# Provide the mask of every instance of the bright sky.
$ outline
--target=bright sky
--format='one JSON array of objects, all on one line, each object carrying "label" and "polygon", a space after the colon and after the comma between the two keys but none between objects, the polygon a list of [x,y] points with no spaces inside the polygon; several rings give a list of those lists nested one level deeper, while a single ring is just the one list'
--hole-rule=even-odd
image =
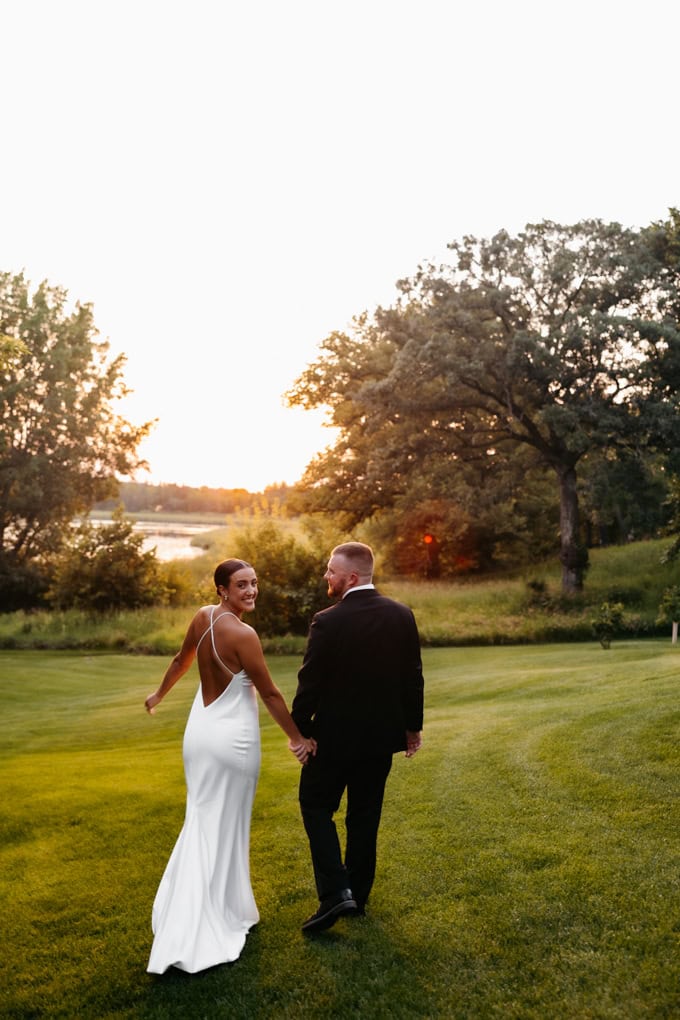
[{"label": "bright sky", "polygon": [[139,479],[258,490],[273,482],[296,482],[313,455],[333,439],[320,414],[286,409],[281,396],[314,357],[328,332],[347,328],[355,314],[396,299],[395,283],[468,232],[482,237],[546,218],[569,224],[590,216],[642,227],[680,204],[677,56],[680,5],[674,0],[624,4],[619,0],[465,0],[39,0],[0,0],[3,155],[0,166],[0,269],[63,286],[74,301],[92,302],[100,334],[128,358],[124,377],[135,392],[123,409],[131,421],[160,420],[143,449],[152,471]]}]

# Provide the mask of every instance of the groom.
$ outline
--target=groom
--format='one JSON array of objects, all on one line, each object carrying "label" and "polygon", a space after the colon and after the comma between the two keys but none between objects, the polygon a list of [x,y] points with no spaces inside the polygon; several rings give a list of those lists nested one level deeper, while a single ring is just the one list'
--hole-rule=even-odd
[{"label": "groom", "polygon": [[[301,813],[309,842],[320,908],[301,926],[304,933],[314,933],[331,927],[341,914],[363,914],[375,876],[377,837],[385,786],[394,753],[403,750],[409,758],[420,748],[423,716],[423,681],[419,637],[413,613],[405,606],[379,594],[372,582],[374,559],[370,546],[352,541],[333,548],[325,576],[329,595],[340,601],[313,617],[291,713],[303,736],[317,739],[317,754],[302,768],[299,791]],[[347,836],[344,863],[333,816],[347,790],[346,830]]]}]

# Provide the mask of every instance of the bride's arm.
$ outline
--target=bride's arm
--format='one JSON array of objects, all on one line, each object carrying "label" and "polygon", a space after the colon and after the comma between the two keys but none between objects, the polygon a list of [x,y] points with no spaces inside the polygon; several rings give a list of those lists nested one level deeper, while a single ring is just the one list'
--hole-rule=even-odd
[{"label": "bride's arm", "polygon": [[267,710],[275,721],[289,738],[289,748],[303,764],[308,756],[316,751],[315,741],[303,737],[288,710],[284,697],[273,681],[268,670],[259,638],[253,628],[247,627],[239,636],[236,648],[242,665],[255,686]]},{"label": "bride's arm", "polygon": [[197,617],[194,617],[185,636],[183,643],[179,651],[172,660],[157,690],[148,696],[145,701],[145,707],[149,714],[154,714],[156,707],[168,692],[187,671],[193,662],[196,652],[195,625]]}]

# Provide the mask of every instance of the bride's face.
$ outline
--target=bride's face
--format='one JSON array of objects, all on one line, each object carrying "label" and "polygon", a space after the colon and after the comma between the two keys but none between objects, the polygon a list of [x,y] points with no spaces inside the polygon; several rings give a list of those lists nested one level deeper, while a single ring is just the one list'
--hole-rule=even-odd
[{"label": "bride's face", "polygon": [[258,581],[254,570],[251,566],[235,571],[231,576],[228,589],[229,603],[236,611],[247,612],[254,610],[258,591]]}]

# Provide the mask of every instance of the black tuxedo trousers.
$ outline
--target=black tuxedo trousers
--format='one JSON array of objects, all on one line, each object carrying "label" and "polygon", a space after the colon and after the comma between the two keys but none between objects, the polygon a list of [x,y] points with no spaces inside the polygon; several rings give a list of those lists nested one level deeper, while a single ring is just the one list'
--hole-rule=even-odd
[{"label": "black tuxedo trousers", "polygon": [[[309,841],[317,893],[320,901],[342,889],[350,888],[357,903],[362,908],[368,899],[375,877],[377,853],[377,839],[386,781],[392,765],[392,754],[374,758],[354,760],[328,760],[313,758],[301,771],[299,795],[302,818]],[[347,795],[345,820],[346,840],[344,863],[338,833],[333,817],[339,808],[344,791]]]}]

